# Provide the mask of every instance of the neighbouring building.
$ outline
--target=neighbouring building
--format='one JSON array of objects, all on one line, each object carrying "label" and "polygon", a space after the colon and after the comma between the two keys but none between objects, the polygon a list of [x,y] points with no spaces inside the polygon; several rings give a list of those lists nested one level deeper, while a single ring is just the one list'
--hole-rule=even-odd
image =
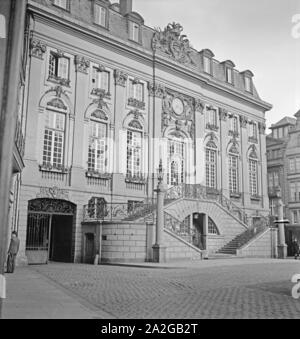
[{"label": "neighbouring building", "polygon": [[[5,195],[8,193],[5,187],[7,183],[10,187],[8,200],[8,211],[5,204],[1,199],[1,208],[0,211],[1,221],[6,229],[2,236],[0,247],[4,252],[4,256],[6,257],[11,231],[18,231],[19,203],[19,199],[21,180],[21,173],[24,168],[24,152],[26,113],[24,106],[26,94],[25,93],[25,68],[27,63],[28,49],[28,43],[27,30],[24,35],[25,19],[25,11],[26,5],[25,1],[21,4],[15,0],[11,1],[1,1],[0,30],[0,104],[1,109],[0,120],[1,147],[0,154],[0,167],[1,176],[0,181],[1,193]],[[5,206],[6,213],[1,210]],[[12,152],[9,151],[12,145]]]},{"label": "neighbouring building", "polygon": [[278,187],[280,189],[284,205],[285,217],[291,222],[286,227],[286,242],[288,246],[288,255],[293,255],[291,247],[292,242],[295,238],[300,242],[300,110],[294,116],[296,118],[286,117],[282,119],[277,123],[271,126],[272,133],[267,136],[267,151],[268,181],[270,205],[270,214],[276,218],[277,216],[277,201]]},{"label": "neighbouring building", "polygon": [[192,48],[179,23],[168,24],[163,30],[154,30],[146,26],[141,15],[133,11],[132,0],[122,0],[118,3],[102,0],[83,1],[30,0],[28,6],[28,27],[30,48],[27,66],[27,100],[24,110],[28,112],[25,145],[25,163],[20,200],[19,232],[22,244],[21,256],[31,263],[45,263],[49,261],[92,262],[98,253],[102,261],[124,260],[143,261],[152,259],[152,246],[154,242],[157,170],[161,158],[167,189],[164,208],[165,216],[164,242],[168,259],[197,256],[203,249],[213,252],[219,251],[235,237],[263,220],[269,213],[267,183],[265,113],[273,107],[260,98],[255,87],[251,70],[239,72],[231,60],[219,62],[208,48],[198,51]]}]

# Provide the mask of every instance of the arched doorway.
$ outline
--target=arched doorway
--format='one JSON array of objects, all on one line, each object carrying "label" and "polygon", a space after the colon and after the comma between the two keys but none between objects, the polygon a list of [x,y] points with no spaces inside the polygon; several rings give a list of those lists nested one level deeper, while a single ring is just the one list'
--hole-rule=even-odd
[{"label": "arched doorway", "polygon": [[74,225],[76,210],[76,206],[72,203],[64,200],[44,198],[46,199],[36,199],[29,201],[28,208],[27,233],[26,236],[26,253],[29,264],[45,264],[49,261],[66,262],[73,262],[73,254],[74,248],[73,244],[74,234]]}]

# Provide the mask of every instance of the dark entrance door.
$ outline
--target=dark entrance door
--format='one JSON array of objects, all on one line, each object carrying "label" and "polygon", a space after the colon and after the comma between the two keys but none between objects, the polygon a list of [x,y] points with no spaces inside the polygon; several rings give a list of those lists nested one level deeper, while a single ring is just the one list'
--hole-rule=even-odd
[{"label": "dark entrance door", "polygon": [[72,262],[72,235],[73,217],[66,215],[53,215],[52,218],[51,231],[50,246],[50,250],[49,257],[50,261],[63,262]]},{"label": "dark entrance door", "polygon": [[73,221],[75,220],[76,210],[76,205],[68,201],[58,199],[44,198],[40,198],[38,199],[30,200],[28,204],[28,217],[27,228],[26,253],[29,264],[46,264],[48,260],[66,262],[72,262],[72,252],[74,240],[73,233]]},{"label": "dark entrance door", "polygon": [[93,233],[86,233],[85,236],[85,249],[84,258],[84,262],[88,264],[93,264],[95,256],[95,237]]},{"label": "dark entrance door", "polygon": [[193,216],[193,224],[195,231],[193,242],[194,245],[202,250],[206,249],[206,246],[204,236],[204,214],[195,213]]}]

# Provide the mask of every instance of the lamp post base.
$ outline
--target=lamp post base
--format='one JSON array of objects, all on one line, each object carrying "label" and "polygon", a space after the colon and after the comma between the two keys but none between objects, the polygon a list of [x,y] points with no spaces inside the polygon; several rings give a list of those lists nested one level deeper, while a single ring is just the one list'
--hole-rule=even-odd
[{"label": "lamp post base", "polygon": [[164,247],[160,245],[155,244],[152,248],[153,248],[153,262],[160,263],[165,263],[166,261],[166,247]]},{"label": "lamp post base", "polygon": [[281,259],[286,259],[287,257],[287,245],[283,244],[285,245],[278,245],[278,258]]}]

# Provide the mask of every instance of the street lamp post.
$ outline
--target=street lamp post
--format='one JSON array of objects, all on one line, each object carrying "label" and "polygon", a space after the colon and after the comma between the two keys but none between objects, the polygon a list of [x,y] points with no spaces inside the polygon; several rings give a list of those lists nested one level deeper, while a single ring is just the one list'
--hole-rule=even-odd
[{"label": "street lamp post", "polygon": [[281,191],[279,188],[277,192],[278,202],[278,219],[274,223],[278,225],[278,258],[281,259],[285,259],[287,256],[287,247],[285,239],[285,224],[289,224],[289,220],[285,219],[284,218],[283,207],[283,203],[281,195]]},{"label": "street lamp post", "polygon": [[160,160],[158,171],[158,182],[157,189],[153,191],[157,192],[157,200],[156,223],[156,241],[153,247],[153,261],[158,263],[166,261],[166,248],[163,244],[163,240],[164,218],[164,202],[165,188],[163,182],[163,176],[164,176],[162,164],[162,160]]}]

